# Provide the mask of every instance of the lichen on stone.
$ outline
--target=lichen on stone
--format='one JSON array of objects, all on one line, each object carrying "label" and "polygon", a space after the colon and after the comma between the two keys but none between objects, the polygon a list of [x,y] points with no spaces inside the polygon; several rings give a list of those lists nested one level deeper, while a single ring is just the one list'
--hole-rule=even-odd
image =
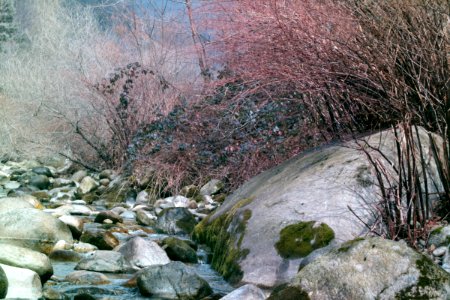
[{"label": "lichen on stone", "polygon": [[239,265],[239,261],[246,257],[249,253],[249,249],[241,249],[241,247],[245,232],[247,223],[252,214],[250,209],[241,209],[251,203],[253,199],[247,198],[239,201],[226,213],[210,221],[210,217],[206,218],[195,227],[192,237],[195,241],[205,244],[211,248],[212,252],[212,260],[211,265],[216,270],[227,280],[232,283],[237,283],[242,279],[243,273]]},{"label": "lichen on stone", "polygon": [[433,291],[440,290],[442,286],[449,285],[449,276],[443,269],[437,268],[433,261],[427,257],[423,255],[416,261],[416,266],[420,273],[419,277],[416,284],[408,287],[396,294],[396,299],[404,300],[405,299],[434,299],[440,295],[433,296],[429,291]]},{"label": "lichen on stone", "polygon": [[287,226],[280,231],[280,240],[274,245],[278,252],[283,258],[292,259],[305,257],[315,250],[327,246],[334,238],[334,232],[327,224],[323,223],[317,226],[315,221],[311,221],[307,222],[301,222]]},{"label": "lichen on stone", "polygon": [[300,288],[301,287],[294,286],[287,284],[282,284],[274,289],[271,294],[267,300],[310,300],[310,298],[307,293]]}]

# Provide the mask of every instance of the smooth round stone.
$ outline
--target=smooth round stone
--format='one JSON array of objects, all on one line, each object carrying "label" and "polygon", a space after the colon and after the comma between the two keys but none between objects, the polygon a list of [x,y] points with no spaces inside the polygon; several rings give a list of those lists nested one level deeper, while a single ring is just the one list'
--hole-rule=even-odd
[{"label": "smooth round stone", "polygon": [[80,242],[74,244],[73,250],[78,253],[85,253],[92,252],[98,249],[99,248],[91,244],[87,243]]},{"label": "smooth round stone", "polygon": [[64,280],[73,284],[82,285],[86,284],[89,285],[99,285],[111,283],[107,276],[103,274],[98,272],[95,272],[82,270],[79,271],[75,271],[67,275]]},{"label": "smooth round stone", "polygon": [[439,257],[444,256],[447,251],[448,247],[444,246],[442,246],[437,248],[433,251],[433,255],[437,257]]},{"label": "smooth round stone", "polygon": [[19,182],[15,181],[10,181],[4,184],[4,188],[7,189],[12,190],[17,189],[22,185]]}]

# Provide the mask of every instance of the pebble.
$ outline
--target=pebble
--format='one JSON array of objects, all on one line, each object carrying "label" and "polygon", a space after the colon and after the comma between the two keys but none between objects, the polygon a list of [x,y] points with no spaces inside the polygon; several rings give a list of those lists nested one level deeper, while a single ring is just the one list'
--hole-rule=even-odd
[{"label": "pebble", "polygon": [[443,247],[439,247],[434,250],[433,253],[434,256],[439,257],[444,256],[447,251],[447,247],[445,246],[441,246]]}]

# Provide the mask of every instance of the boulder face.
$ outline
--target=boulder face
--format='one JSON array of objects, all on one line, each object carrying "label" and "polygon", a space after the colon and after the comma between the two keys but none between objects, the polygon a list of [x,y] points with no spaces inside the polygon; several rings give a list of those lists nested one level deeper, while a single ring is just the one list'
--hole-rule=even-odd
[{"label": "boulder face", "polygon": [[48,280],[53,274],[53,268],[49,259],[47,256],[39,252],[28,249],[6,244],[0,244],[0,263],[21,268],[29,269],[36,272],[41,278],[41,281],[44,282]]},{"label": "boulder face", "polygon": [[145,268],[137,277],[137,285],[142,295],[166,299],[183,299],[188,300],[201,299],[213,293],[212,290],[207,282],[196,274],[194,271],[180,262],[171,262],[171,263],[164,265],[153,266]]},{"label": "boulder face", "polygon": [[[366,239],[357,239],[344,243],[339,247],[321,256],[300,270],[295,279],[284,290],[298,293],[298,299],[448,299],[450,295],[450,275],[435,264],[427,257],[414,251],[403,242],[396,242],[379,238],[368,238]],[[284,297],[272,297],[269,299],[287,299]],[[308,295],[309,298],[301,298],[301,295]],[[278,295],[283,295],[281,291],[277,291]]]},{"label": "boulder face", "polygon": [[[350,240],[366,232],[366,228],[360,220],[371,224],[372,208],[379,200],[378,184],[366,155],[354,140],[340,145],[332,145],[312,150],[294,158],[251,179],[232,194],[225,201],[213,214],[203,220],[194,230],[193,237],[199,242],[207,244],[213,251],[212,266],[233,283],[250,283],[270,288],[289,281],[297,272],[302,261],[337,244]],[[397,158],[395,136],[391,129],[361,139],[360,145],[367,143],[381,150],[388,159],[395,162]],[[423,154],[428,162],[427,171],[430,185],[427,189],[432,193],[436,191],[436,187],[432,186],[430,178],[434,179],[438,178],[427,133],[424,129],[419,129]],[[377,151],[369,149],[370,155],[380,155]]]},{"label": "boulder face", "polygon": [[32,249],[46,254],[50,253],[56,243],[60,240],[64,240],[70,243],[73,242],[72,234],[66,224],[44,212],[33,208],[23,208],[4,212],[0,212],[0,244],[4,243]]},{"label": "boulder face", "polygon": [[4,271],[0,265],[0,299],[2,299],[6,297],[8,289],[8,280],[6,275]]}]

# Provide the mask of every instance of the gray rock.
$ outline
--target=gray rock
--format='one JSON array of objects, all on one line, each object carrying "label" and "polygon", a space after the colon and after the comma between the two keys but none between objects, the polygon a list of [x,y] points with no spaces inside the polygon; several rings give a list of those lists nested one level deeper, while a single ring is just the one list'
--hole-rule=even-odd
[{"label": "gray rock", "polygon": [[6,275],[6,274],[1,266],[0,267],[0,299],[2,299],[6,297],[8,289],[8,279]]},{"label": "gray rock", "polygon": [[163,247],[166,252],[168,256],[171,260],[184,262],[189,263],[197,263],[198,260],[196,251],[192,248],[191,248],[189,244],[183,240],[172,237],[168,237],[162,241]]},{"label": "gray rock", "polygon": [[146,226],[152,226],[155,224],[156,218],[156,217],[152,215],[141,209],[140,209],[136,211],[136,219],[139,225],[140,224]]},{"label": "gray rock", "polygon": [[139,192],[136,197],[136,205],[143,204],[148,204],[149,202],[149,194],[144,190],[140,192]]},{"label": "gray rock", "polygon": [[83,231],[84,225],[84,221],[78,217],[74,216],[66,215],[57,218],[67,225],[72,233],[72,234],[75,239],[79,239]]},{"label": "gray rock", "polygon": [[0,264],[0,266],[4,271],[7,277],[8,281],[8,291],[5,299],[40,299],[42,296],[42,284],[39,277],[37,273],[31,270],[27,269],[19,268]]},{"label": "gray rock", "polygon": [[95,181],[92,177],[88,176],[85,176],[81,181],[79,186],[77,190],[78,193],[82,195],[85,195],[95,190],[99,185],[99,183]]},{"label": "gray rock", "polygon": [[[225,200],[202,225],[197,227],[194,237],[199,237],[198,241],[207,243],[213,251],[213,260],[219,262],[215,269],[230,270],[231,265],[237,265],[241,278],[236,277],[236,281],[254,284],[258,286],[273,287],[291,279],[296,273],[301,262],[308,254],[286,259],[280,254],[275,246],[280,239],[280,232],[289,225],[312,221],[325,224],[334,232],[334,239],[329,243],[342,243],[367,232],[366,227],[358,218],[371,225],[374,208],[379,202],[379,186],[365,154],[357,149],[356,142],[352,141],[339,145],[331,145],[309,151],[292,159],[253,178],[243,185]],[[397,160],[395,137],[392,129],[363,138],[371,145],[381,150],[388,159],[394,162]],[[426,166],[430,185],[428,189],[430,193],[439,193],[431,182],[439,182],[435,163],[430,159],[430,164]],[[425,129],[419,129],[424,157],[432,157],[431,148]],[[228,253],[242,253],[235,258],[227,258]],[[386,172],[393,172],[391,165],[385,164]],[[222,238],[214,240],[207,238],[213,234]],[[370,152],[378,158],[377,151]],[[221,245],[227,245],[225,251]]]},{"label": "gray rock", "polygon": [[224,185],[221,181],[216,179],[212,179],[207,183],[200,189],[200,194],[203,195],[212,195],[216,194],[222,190],[224,186]]},{"label": "gray rock", "polygon": [[0,263],[11,266],[28,269],[35,271],[40,277],[42,282],[47,281],[53,274],[53,268],[48,257],[42,253],[34,251],[29,249],[6,244],[0,244]]},{"label": "gray rock", "polygon": [[121,217],[125,220],[133,222],[136,221],[136,213],[132,211],[128,211],[128,210],[120,214],[120,218]]},{"label": "gray rock", "polygon": [[12,190],[18,189],[21,185],[19,182],[15,181],[10,181],[6,183],[5,182],[4,187],[5,189]]},{"label": "gray rock", "polygon": [[450,274],[442,270],[427,257],[414,251],[403,242],[396,242],[379,238],[368,238],[364,240],[354,240],[343,244],[338,248],[321,256],[300,270],[296,277],[290,285],[303,291],[312,299],[398,299],[447,299],[450,295]]},{"label": "gray rock", "polygon": [[[254,285],[250,284],[247,284],[235,290],[220,299],[223,300],[243,300],[241,299],[250,300],[263,300],[267,299],[263,291]],[[284,299],[287,300],[291,300],[289,299]]]},{"label": "gray rock", "polygon": [[213,293],[207,282],[196,274],[192,269],[179,262],[172,262],[166,265],[149,267],[145,269],[138,275],[137,282],[139,290],[144,296],[150,296],[168,299],[201,299]]},{"label": "gray rock", "polygon": [[139,269],[155,265],[163,265],[171,262],[166,253],[159,245],[152,241],[147,241],[140,237],[134,237],[126,243],[120,247],[119,252],[122,253],[125,258],[134,269]]},{"label": "gray rock", "polygon": [[110,232],[102,229],[94,228],[87,228],[83,233],[80,238],[81,243],[82,242],[91,244],[97,247],[101,250],[111,250],[118,246],[119,242],[117,238]]},{"label": "gray rock", "polygon": [[107,179],[112,180],[114,176],[114,171],[109,169],[106,169],[101,172],[100,171],[99,178],[102,179]]},{"label": "gray rock", "polygon": [[111,220],[113,224],[118,223],[123,223],[123,218],[116,213],[112,211],[102,211],[96,216],[94,222],[98,223],[102,223],[107,219]]},{"label": "gray rock", "polygon": [[31,249],[45,253],[50,253],[56,243],[60,240],[64,240],[72,244],[73,240],[72,235],[68,227],[63,222],[42,211],[31,208],[23,208],[0,213],[0,243],[5,243]]},{"label": "gray rock", "polygon": [[120,273],[127,272],[130,268],[126,261],[124,257],[121,253],[114,251],[107,251],[99,250],[94,252],[87,257],[83,259],[76,265],[75,270],[86,270],[98,272],[115,273]]},{"label": "gray rock", "polygon": [[31,169],[32,172],[38,175],[44,175],[48,177],[53,177],[53,175],[51,171],[48,167],[44,167],[40,166],[41,167],[35,167]]},{"label": "gray rock", "polygon": [[32,204],[25,200],[19,197],[7,197],[5,198],[0,198],[0,212],[5,212],[11,210],[19,209],[24,208],[35,208]]},{"label": "gray rock", "polygon": [[439,227],[433,230],[430,234],[430,236],[428,240],[428,244],[430,245],[434,245],[437,247],[450,245],[450,225],[446,226]]},{"label": "gray rock", "polygon": [[87,243],[79,242],[80,243],[75,243],[73,247],[73,250],[78,253],[85,253],[92,252],[99,249],[95,246],[91,244]]},{"label": "gray rock", "polygon": [[195,217],[191,214],[187,208],[180,208],[169,208],[162,211],[158,217],[156,225],[156,229],[165,233],[170,234],[185,234],[189,235],[193,230],[197,222],[196,223]]},{"label": "gray rock", "polygon": [[50,182],[48,177],[44,175],[34,175],[29,178],[29,185],[34,187],[40,190],[43,190],[48,189],[49,185],[50,187]]},{"label": "gray rock", "polygon": [[80,170],[76,172],[72,175],[71,180],[77,182],[81,182],[83,178],[87,176],[87,172],[84,170]]},{"label": "gray rock", "polygon": [[437,248],[433,251],[433,255],[437,257],[440,257],[445,255],[448,249],[448,246],[442,246]]},{"label": "gray rock", "polygon": [[107,276],[101,273],[97,272],[87,271],[82,270],[80,271],[75,271],[67,275],[64,280],[73,284],[80,285],[101,285],[110,283],[110,281]]}]

